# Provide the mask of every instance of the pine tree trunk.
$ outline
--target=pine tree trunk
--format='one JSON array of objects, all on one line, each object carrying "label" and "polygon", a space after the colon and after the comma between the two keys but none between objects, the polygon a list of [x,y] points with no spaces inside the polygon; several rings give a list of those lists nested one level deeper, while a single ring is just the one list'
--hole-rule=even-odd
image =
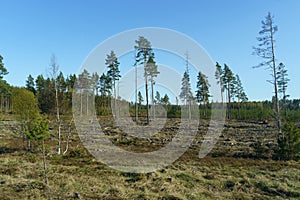
[{"label": "pine tree trunk", "polygon": [[135,66],[135,98],[136,96],[135,103],[135,116],[136,124],[138,121],[138,102],[137,104],[138,100],[137,83],[137,66]]},{"label": "pine tree trunk", "polygon": [[224,95],[222,89],[221,90],[221,99],[222,105],[224,102]]},{"label": "pine tree trunk", "polygon": [[208,117],[207,116],[207,113],[206,102],[204,102],[204,118]]},{"label": "pine tree trunk", "polygon": [[86,114],[88,117],[88,91],[86,91]]},{"label": "pine tree trunk", "polygon": [[191,102],[190,98],[192,97],[188,97],[188,101],[187,99],[188,103],[188,112],[189,120],[191,120]]},{"label": "pine tree trunk", "polygon": [[117,107],[116,102],[116,90],[115,79],[113,85],[114,83],[114,108],[113,108],[116,115],[115,117],[119,118],[118,117],[118,113],[116,107]]},{"label": "pine tree trunk", "polygon": [[82,116],[83,106],[83,101],[82,88],[80,88],[80,116]]},{"label": "pine tree trunk", "polygon": [[147,74],[145,78],[146,84],[145,82],[146,97],[146,114],[147,124],[149,124],[149,104],[148,89],[148,77]]},{"label": "pine tree trunk", "polygon": [[7,113],[9,109],[8,96],[6,94],[6,99],[5,112]]},{"label": "pine tree trunk", "polygon": [[227,86],[228,90],[227,88],[228,95],[227,93],[228,101],[228,119],[231,119],[231,106],[230,108],[231,104],[231,98],[230,91],[231,93],[230,88],[229,82]]},{"label": "pine tree trunk", "polygon": [[274,81],[275,99],[275,110],[277,123],[277,127],[279,131],[279,134],[281,134],[281,120],[280,111],[278,95],[277,80],[276,66],[275,55],[274,45],[273,34],[273,26],[271,22],[270,26],[271,34],[271,38],[272,56],[273,71]]},{"label": "pine tree trunk", "polygon": [[151,94],[152,92],[151,96],[152,100],[151,99],[152,103],[151,101],[153,107],[152,112],[153,112],[152,117],[153,115],[153,119],[155,119],[155,112],[154,97],[154,85],[152,80],[151,83]]},{"label": "pine tree trunk", "polygon": [[0,112],[4,111],[3,110],[3,95],[1,95],[1,100],[0,98],[1,103],[0,104],[1,108]]},{"label": "pine tree trunk", "polygon": [[241,106],[240,103],[240,94],[238,94],[238,118],[240,119],[241,118],[240,111]]}]

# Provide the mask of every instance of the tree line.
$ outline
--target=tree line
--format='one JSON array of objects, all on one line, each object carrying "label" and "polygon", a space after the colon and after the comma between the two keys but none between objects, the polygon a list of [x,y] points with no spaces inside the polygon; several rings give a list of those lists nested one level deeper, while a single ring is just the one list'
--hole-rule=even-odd
[{"label": "tree line", "polygon": [[[96,72],[91,74],[85,68],[77,77],[75,74],[65,75],[59,70],[55,58],[51,58],[50,76],[45,77],[41,74],[35,78],[29,75],[26,81],[25,88],[34,94],[39,108],[42,114],[55,115],[60,114],[67,115],[71,115],[72,99],[72,92],[78,87],[82,96],[87,93],[83,90],[88,84],[95,95],[95,106],[98,115],[106,115],[111,112],[110,103],[111,99],[115,102],[121,99],[117,95],[117,82],[121,76],[119,66],[120,64],[113,50],[107,56],[105,62],[107,68],[106,72],[99,75]],[[136,42],[136,61],[134,67],[140,64],[144,65],[144,76],[150,86],[150,96],[148,92],[148,104],[147,101],[147,95],[143,96],[141,91],[136,90],[136,103],[130,102],[135,111],[131,109],[132,116],[138,117],[137,111],[143,112],[148,120],[149,116],[148,110],[150,106],[159,104],[163,105],[167,108],[169,117],[180,117],[179,99],[188,106],[190,100],[198,101],[202,118],[210,117],[210,84],[206,75],[200,71],[198,72],[196,85],[195,96],[192,90],[188,65],[188,58],[186,69],[183,75],[181,85],[181,92],[176,100],[176,105],[171,105],[169,95],[162,95],[155,88],[155,79],[159,74],[158,68],[154,59],[155,55],[151,47],[151,43],[144,37],[140,37]],[[271,112],[269,104],[272,101],[275,105],[276,100],[275,96],[269,103],[259,103],[249,102],[240,78],[238,74],[234,74],[227,64],[222,67],[217,61],[215,72],[215,78],[220,87],[221,103],[227,103],[227,115],[228,119],[255,119],[262,120],[271,118],[267,115]],[[294,112],[298,109],[297,100],[288,100],[287,89],[288,77],[286,67],[281,62],[276,73],[277,77],[278,91],[282,98],[278,103],[284,112],[281,113],[282,117],[298,119],[298,115]],[[1,97],[1,111],[10,111],[12,106],[12,87],[3,78],[8,72],[4,66],[1,56],[1,74],[0,79],[1,89],[0,93]],[[149,89],[145,87],[145,95]],[[81,105],[81,112],[83,112],[83,105]],[[79,85],[75,86],[76,80]],[[147,48],[142,47],[146,44]],[[257,110],[252,113],[251,111]]]}]

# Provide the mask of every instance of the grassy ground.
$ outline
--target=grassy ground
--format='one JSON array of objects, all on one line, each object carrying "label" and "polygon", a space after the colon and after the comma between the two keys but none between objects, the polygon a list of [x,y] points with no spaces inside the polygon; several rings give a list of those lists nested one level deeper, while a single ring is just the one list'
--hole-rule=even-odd
[{"label": "grassy ground", "polygon": [[[95,160],[82,146],[75,133],[72,137],[70,143],[70,149],[66,155],[62,156],[55,155],[55,140],[47,140],[48,146],[47,165],[48,185],[45,185],[42,173],[42,160],[38,150],[34,153],[29,153],[23,149],[26,144],[20,136],[16,122],[10,121],[0,121],[0,128],[0,199],[74,199],[78,198],[85,199],[215,199],[300,199],[300,163],[293,161],[276,161],[269,159],[254,159],[255,155],[252,145],[257,139],[264,139],[267,144],[272,143],[274,134],[272,126],[241,122],[234,122],[227,124],[222,136],[211,154],[202,160],[197,157],[197,143],[179,159],[167,168],[150,173],[144,174],[125,173],[113,170]],[[165,127],[165,132],[172,131],[171,124]],[[198,129],[203,131],[208,124],[203,123]],[[123,146],[125,142],[117,145]],[[108,127],[110,123],[104,125]],[[113,137],[117,137],[114,133]]]}]

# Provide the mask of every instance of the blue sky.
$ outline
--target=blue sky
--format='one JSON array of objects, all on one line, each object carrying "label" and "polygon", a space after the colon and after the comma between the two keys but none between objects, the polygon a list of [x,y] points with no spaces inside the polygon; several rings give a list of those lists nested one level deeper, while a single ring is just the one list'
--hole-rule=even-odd
[{"label": "blue sky", "polygon": [[50,1],[42,0],[1,0],[0,23],[1,28],[0,37],[0,53],[4,58],[5,65],[10,73],[5,78],[10,84],[24,87],[27,75],[31,74],[35,77],[39,74],[47,75],[51,55],[55,54],[61,71],[65,74],[77,73],[81,65],[90,52],[100,43],[111,36],[130,29],[145,27],[159,27],[172,29],[183,33],[194,39],[205,48],[215,62],[225,63],[231,67],[233,72],[239,74],[250,100],[263,100],[272,98],[272,85],[265,80],[270,79],[269,72],[263,69],[252,69],[251,67],[259,63],[260,59],[251,55],[253,46],[257,44],[256,38],[261,27],[261,22],[269,11],[275,16],[275,22],[278,26],[279,30],[276,35],[276,55],[279,62],[285,63],[291,80],[288,88],[288,92],[292,98],[300,98],[299,89],[300,81],[298,77],[300,70],[298,64],[300,40],[298,35],[300,31],[300,11],[300,1],[294,0],[254,0],[242,1],[238,0],[182,1],[167,0],[163,1],[136,1],[130,0],[126,1],[116,0],[109,1],[91,0],[54,0]]}]

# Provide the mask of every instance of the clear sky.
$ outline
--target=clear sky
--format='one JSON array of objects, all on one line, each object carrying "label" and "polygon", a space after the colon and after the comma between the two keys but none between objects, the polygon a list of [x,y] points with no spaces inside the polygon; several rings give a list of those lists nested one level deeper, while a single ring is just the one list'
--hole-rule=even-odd
[{"label": "clear sky", "polygon": [[55,54],[61,71],[65,74],[77,73],[80,66],[91,51],[100,43],[109,37],[123,31],[135,28],[148,27],[160,27],[172,29],[183,33],[194,39],[205,48],[214,61],[229,65],[235,73],[239,74],[247,94],[250,100],[264,100],[271,99],[273,88],[266,80],[270,79],[269,72],[263,69],[252,69],[253,66],[259,63],[260,59],[252,55],[252,47],[257,44],[256,38],[261,27],[261,22],[269,11],[275,16],[275,22],[278,26],[279,30],[276,35],[276,55],[279,62],[285,63],[291,80],[288,89],[288,93],[293,98],[300,98],[299,88],[300,84],[299,76],[300,72],[299,62],[300,32],[300,1],[296,0],[197,0],[193,1],[159,0],[145,1],[123,0],[53,0],[49,1],[43,0],[1,0],[0,23],[1,28],[0,37],[0,53],[4,58],[5,65],[10,73],[4,78],[12,85],[24,87],[27,75],[31,74],[35,77],[39,74],[47,75],[51,55]]}]

